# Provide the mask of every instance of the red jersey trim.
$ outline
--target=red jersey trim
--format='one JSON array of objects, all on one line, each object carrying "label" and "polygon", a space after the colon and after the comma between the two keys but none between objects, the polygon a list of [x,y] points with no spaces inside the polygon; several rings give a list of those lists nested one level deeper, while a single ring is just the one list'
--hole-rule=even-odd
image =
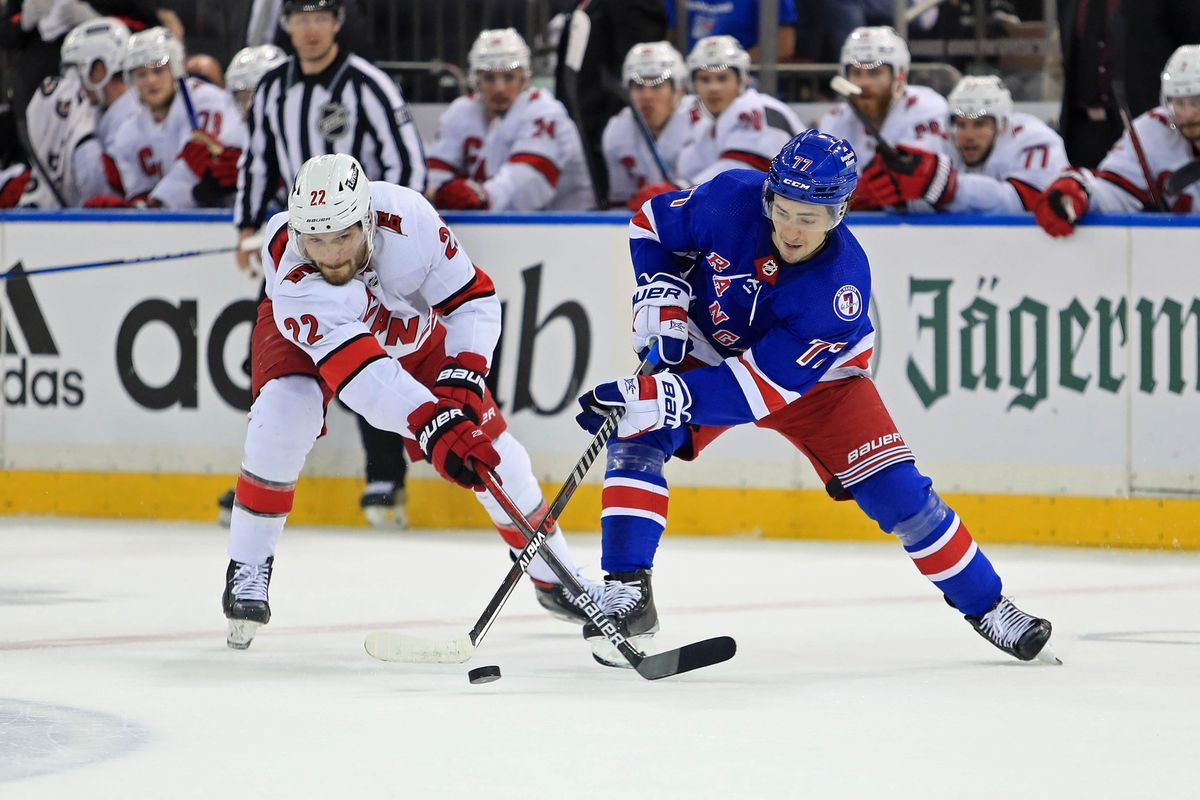
[{"label": "red jersey trim", "polygon": [[334,393],[336,394],[363,369],[371,362],[388,357],[382,347],[374,337],[367,333],[363,333],[344,343],[320,361],[317,365],[322,378]]},{"label": "red jersey trim", "polygon": [[543,175],[551,187],[557,187],[561,172],[553,162],[543,156],[530,153],[517,153],[509,156],[508,163],[521,163],[529,165]]},{"label": "red jersey trim", "polygon": [[433,307],[434,311],[443,316],[449,315],[468,302],[495,294],[495,287],[489,276],[481,269],[475,266],[475,272],[471,279],[462,287]]},{"label": "red jersey trim", "polygon": [[746,164],[755,169],[765,172],[769,170],[770,160],[762,156],[744,151],[728,150],[720,154],[719,158],[739,161]]}]

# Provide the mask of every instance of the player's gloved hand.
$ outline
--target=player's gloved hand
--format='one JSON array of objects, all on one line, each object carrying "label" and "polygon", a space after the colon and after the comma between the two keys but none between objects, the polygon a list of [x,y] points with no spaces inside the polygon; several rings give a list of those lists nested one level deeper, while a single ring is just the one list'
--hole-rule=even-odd
[{"label": "player's gloved hand", "polygon": [[464,352],[455,356],[447,357],[442,363],[432,390],[435,396],[452,404],[461,407],[469,419],[477,425],[482,422],[487,366],[486,359],[481,355],[470,352]]},{"label": "player's gloved hand", "polygon": [[853,210],[876,210],[901,203],[902,199],[896,181],[886,167],[881,156],[877,154],[862,174],[855,190],[852,205]]},{"label": "player's gloved hand", "polygon": [[453,210],[484,210],[489,208],[490,202],[486,191],[483,186],[473,180],[460,178],[448,181],[439,188],[434,196],[434,204],[438,209]]},{"label": "player's gloved hand", "polygon": [[578,399],[583,411],[576,416],[577,423],[590,433],[596,433],[610,412],[620,409],[624,411],[617,429],[617,437],[624,439],[662,428],[678,428],[689,420],[690,392],[681,377],[669,372],[661,372],[650,376],[634,376],[599,385]]},{"label": "player's gloved hand", "polygon": [[660,340],[659,350],[661,363],[674,365],[682,361],[688,341],[688,308],[691,298],[689,285],[682,278],[666,273],[657,273],[651,276],[639,275],[639,285],[633,294],[633,328],[632,341],[634,351],[643,359],[654,337]]},{"label": "player's gloved hand", "polygon": [[638,211],[649,200],[658,195],[669,192],[676,191],[680,188],[673,183],[664,181],[646,185],[636,191],[628,201],[627,206],[631,211]]},{"label": "player's gloved hand", "polygon": [[895,149],[900,158],[884,159],[884,164],[895,180],[898,191],[902,200],[924,200],[937,208],[952,202],[957,186],[957,173],[948,156],[904,145],[897,145]]},{"label": "player's gloved hand", "polygon": [[203,178],[206,172],[210,169],[213,157],[205,143],[196,139],[191,139],[179,153],[179,158],[183,160],[193,174],[198,178]]},{"label": "player's gloved hand", "polygon": [[131,207],[131,203],[123,197],[113,194],[103,194],[88,198],[83,204],[85,208],[126,208]]},{"label": "player's gloved hand", "polygon": [[238,164],[243,150],[238,148],[226,147],[221,152],[211,163],[211,174],[221,189],[228,190],[236,189],[238,177]]},{"label": "player's gloved hand", "polygon": [[31,170],[25,169],[11,178],[0,187],[0,209],[16,207],[31,177]]},{"label": "player's gloved hand", "polygon": [[425,457],[444,478],[460,486],[482,491],[484,486],[473,465],[477,462],[492,469],[499,467],[500,458],[486,434],[474,423],[469,420],[461,408],[442,401],[438,404],[427,402],[408,415],[408,423]]},{"label": "player's gloved hand", "polygon": [[1051,183],[1039,198],[1034,208],[1035,220],[1052,237],[1066,237],[1074,233],[1076,222],[1089,208],[1089,197],[1085,187],[1074,172],[1067,171]]}]

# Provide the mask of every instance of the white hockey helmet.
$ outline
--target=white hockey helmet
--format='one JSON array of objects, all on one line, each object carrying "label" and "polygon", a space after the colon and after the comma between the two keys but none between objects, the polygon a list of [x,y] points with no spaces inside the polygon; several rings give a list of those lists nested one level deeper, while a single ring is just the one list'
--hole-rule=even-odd
[{"label": "white hockey helmet", "polygon": [[1161,75],[1161,91],[1165,99],[1200,96],[1200,44],[1179,46],[1168,60]]},{"label": "white hockey helmet", "polygon": [[1007,130],[1013,110],[1013,101],[1010,92],[999,77],[989,76],[968,76],[961,79],[947,97],[951,120],[957,117],[972,119],[989,116],[995,118],[997,131]]},{"label": "white hockey helmet", "polygon": [[173,78],[179,79],[184,73],[184,52],[181,44],[166,28],[159,26],[134,34],[130,37],[125,51],[124,66],[127,80],[131,80],[131,73],[138,68],[147,67],[160,67],[169,64]]},{"label": "white hockey helmet", "polygon": [[[124,57],[130,35],[128,27],[118,19],[111,17],[102,17],[81,24],[72,29],[63,42],[61,49],[61,63],[64,68],[73,67],[77,69],[85,88],[98,92],[123,68]],[[105,66],[105,75],[97,84],[90,81],[89,74],[96,60]]]},{"label": "white hockey helmet", "polygon": [[229,92],[253,91],[262,77],[273,68],[287,60],[287,54],[280,48],[271,44],[245,47],[236,53],[230,62],[225,74],[226,86]]},{"label": "white hockey helmet", "polygon": [[840,55],[840,66],[842,75],[847,75],[849,66],[871,69],[886,64],[892,68],[893,78],[901,82],[906,81],[911,62],[910,52],[904,39],[890,26],[873,26],[854,29],[844,43]]},{"label": "white hockey helmet", "polygon": [[313,157],[304,163],[298,172],[288,199],[288,228],[289,242],[297,254],[305,260],[309,258],[303,245],[302,234],[324,234],[343,230],[360,223],[366,240],[366,258],[362,267],[370,260],[373,249],[374,223],[369,183],[358,161],[348,154],[336,153]]},{"label": "white hockey helmet", "polygon": [[642,86],[656,86],[668,80],[674,81],[677,87],[686,89],[690,82],[687,67],[681,54],[667,41],[637,43],[629,51],[624,60],[622,70],[622,80],[627,87],[635,83]]},{"label": "white hockey helmet", "polygon": [[687,58],[688,75],[693,75],[698,70],[716,70],[733,69],[738,73],[740,82],[744,86],[749,79],[750,55],[733,36],[725,35],[703,37],[694,45]]},{"label": "white hockey helmet", "polygon": [[474,41],[468,54],[469,78],[470,85],[474,89],[476,82],[476,75],[480,72],[505,72],[521,68],[527,80],[531,75],[531,51],[522,36],[513,28],[483,30]]}]

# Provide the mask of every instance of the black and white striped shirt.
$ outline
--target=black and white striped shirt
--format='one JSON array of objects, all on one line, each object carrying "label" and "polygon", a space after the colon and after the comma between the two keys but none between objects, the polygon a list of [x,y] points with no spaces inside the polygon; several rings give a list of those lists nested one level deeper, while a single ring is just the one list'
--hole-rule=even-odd
[{"label": "black and white striped shirt", "polygon": [[238,228],[259,228],[265,220],[268,205],[282,185],[289,188],[304,161],[316,155],[339,152],[357,157],[369,179],[399,184],[421,192],[425,189],[426,167],[420,136],[397,85],[386,75],[364,58],[342,50],[328,68],[316,75],[302,75],[294,56],[264,75],[255,90],[249,122],[250,139],[240,165],[235,221]]}]

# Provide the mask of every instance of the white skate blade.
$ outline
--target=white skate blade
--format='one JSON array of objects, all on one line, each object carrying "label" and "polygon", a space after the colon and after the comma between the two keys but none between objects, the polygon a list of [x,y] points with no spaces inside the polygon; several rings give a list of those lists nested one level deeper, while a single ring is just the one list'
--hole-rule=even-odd
[{"label": "white skate blade", "polygon": [[406,510],[404,506],[398,505],[393,507],[383,506],[369,506],[363,509],[364,517],[373,528],[381,530],[400,530],[407,529],[408,525]]},{"label": "white skate blade", "polygon": [[241,650],[247,649],[253,640],[257,630],[262,625],[256,621],[228,619],[227,646],[232,649]]},{"label": "white skate blade", "polygon": [[[602,637],[588,640],[595,660],[602,665],[617,668],[633,669],[631,665],[621,652],[606,639]],[[627,639],[628,643],[644,655],[651,655],[657,652],[653,645],[654,634],[637,635]]]},{"label": "white skate blade", "polygon": [[1057,665],[1064,665],[1061,661],[1047,643],[1034,659],[1048,664]]},{"label": "white skate blade", "polygon": [[473,656],[475,649],[469,635],[449,640],[435,640],[423,639],[389,631],[371,632],[365,638],[364,645],[367,653],[373,657],[382,661],[416,663],[465,663]]}]

